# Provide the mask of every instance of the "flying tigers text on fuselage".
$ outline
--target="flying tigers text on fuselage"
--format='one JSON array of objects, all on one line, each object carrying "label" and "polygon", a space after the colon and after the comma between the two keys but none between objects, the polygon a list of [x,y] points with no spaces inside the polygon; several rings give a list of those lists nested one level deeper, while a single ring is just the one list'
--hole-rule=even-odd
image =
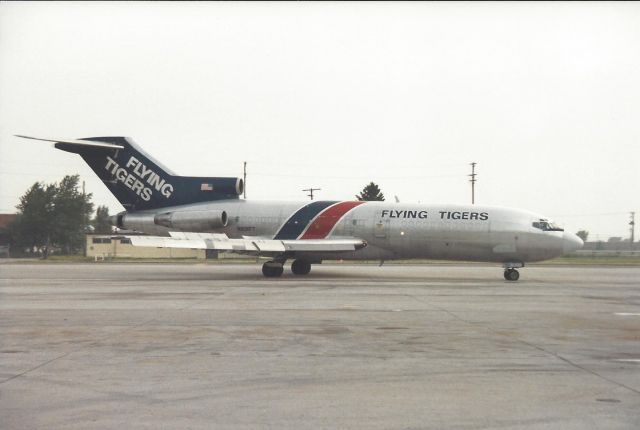
[{"label": "flying tigers text on fuselage", "polygon": [[[440,219],[455,220],[475,220],[484,221],[488,220],[488,212],[451,211],[439,211]],[[385,209],[381,211],[381,218],[388,218],[419,219],[428,219],[428,211],[422,210],[389,210]]]}]

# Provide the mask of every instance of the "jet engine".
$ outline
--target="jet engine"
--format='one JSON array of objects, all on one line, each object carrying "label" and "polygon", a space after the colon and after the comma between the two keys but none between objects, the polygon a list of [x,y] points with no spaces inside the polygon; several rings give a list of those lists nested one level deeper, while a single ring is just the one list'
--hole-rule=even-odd
[{"label": "jet engine", "polygon": [[110,223],[117,228],[141,232],[147,229],[155,227],[154,222],[154,213],[129,213],[123,212],[110,217]]},{"label": "jet engine", "polygon": [[162,213],[154,216],[154,224],[173,229],[196,232],[212,230],[226,227],[228,222],[228,217],[226,211],[218,210],[212,210],[204,211],[182,211]]}]

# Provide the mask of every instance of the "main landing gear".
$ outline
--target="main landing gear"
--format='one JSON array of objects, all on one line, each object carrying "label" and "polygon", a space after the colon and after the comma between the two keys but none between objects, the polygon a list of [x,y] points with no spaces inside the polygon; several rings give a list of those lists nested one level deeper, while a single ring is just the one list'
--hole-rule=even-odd
[{"label": "main landing gear", "polygon": [[505,268],[504,275],[505,280],[512,282],[518,281],[520,275],[516,268],[524,267],[524,262],[510,262],[508,263],[504,263],[503,266]]},{"label": "main landing gear", "polygon": [[262,267],[262,272],[265,277],[280,277],[283,273],[283,262],[279,262],[272,260],[264,263]]},{"label": "main landing gear", "polygon": [[[262,272],[265,277],[280,277],[283,273],[283,268],[285,261],[272,260],[264,263],[262,267]],[[311,265],[308,261],[300,259],[295,259],[291,265],[291,269],[294,275],[305,275],[309,274],[311,269]]]},{"label": "main landing gear", "polygon": [[309,274],[311,269],[311,265],[308,261],[299,259],[297,259],[292,263],[291,268],[293,274],[298,275],[305,275]]}]

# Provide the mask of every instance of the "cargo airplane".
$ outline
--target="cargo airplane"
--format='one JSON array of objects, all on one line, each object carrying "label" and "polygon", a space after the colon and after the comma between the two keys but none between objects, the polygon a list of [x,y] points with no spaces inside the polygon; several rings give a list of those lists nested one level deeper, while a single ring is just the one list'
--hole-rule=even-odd
[{"label": "cargo airplane", "polygon": [[150,236],[129,235],[133,245],[216,250],[270,258],[262,267],[263,276],[276,277],[283,275],[283,267],[287,260],[292,260],[291,271],[296,275],[308,275],[312,264],[318,264],[325,260],[367,260],[424,259],[494,262],[503,264],[505,280],[516,281],[519,277],[518,269],[527,263],[549,259],[580,249],[584,243],[576,235],[564,231],[547,217],[523,210],[492,206],[440,204],[425,205],[383,202],[322,200],[305,202],[251,201],[240,199],[244,185],[241,178],[227,177],[189,177],[176,175],[126,137],[92,137],[75,140],[43,139],[24,136],[19,137],[53,142],[58,149],[80,155],[127,211],[111,216],[112,224],[118,228],[145,233]]}]

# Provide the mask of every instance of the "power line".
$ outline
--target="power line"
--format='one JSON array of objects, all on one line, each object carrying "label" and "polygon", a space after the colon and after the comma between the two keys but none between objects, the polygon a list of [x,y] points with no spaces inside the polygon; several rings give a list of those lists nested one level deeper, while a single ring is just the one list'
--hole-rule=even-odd
[{"label": "power line", "polygon": [[[463,174],[445,174],[441,175],[412,175],[390,176],[376,176],[382,179],[398,179],[417,178],[415,179],[424,178],[444,178],[461,177]],[[254,172],[253,176],[268,177],[307,178],[327,177],[326,172],[315,175],[278,174]],[[41,176],[53,177],[55,176],[69,174],[62,172],[57,174],[55,173],[42,175],[44,174],[37,172],[32,173],[28,172],[19,172],[0,170],[0,175],[7,175],[30,176],[36,177]],[[369,178],[370,175],[353,176],[335,175],[329,175],[328,178],[347,179],[354,179]]]},{"label": "power line", "polygon": [[607,216],[622,215],[627,213],[629,212],[611,212],[607,213],[592,213],[570,214],[550,214],[556,217],[579,217],[600,216]]},{"label": "power line", "polygon": [[[298,178],[314,178],[343,179],[357,179],[370,178],[371,175],[352,176],[334,175],[328,175],[325,173],[320,173],[316,175],[307,175],[285,174],[261,173],[251,173],[255,176],[264,177],[275,177]],[[461,174],[449,174],[445,175],[413,175],[391,176],[376,176],[376,178],[383,179],[403,179],[414,178],[418,179],[423,178],[446,178],[459,177],[464,176]]]},{"label": "power line", "polygon": [[[278,166],[301,167],[318,167],[318,163],[295,162],[267,161],[247,159],[252,165],[265,166],[270,168],[277,164]],[[446,162],[410,164],[394,163],[395,167],[406,169],[422,169],[433,168],[434,166],[445,167],[459,166],[459,163],[455,161],[446,161]],[[176,168],[190,168],[193,166],[229,166],[229,162],[225,161],[212,162],[193,160],[194,161],[176,163]],[[388,161],[384,160],[379,161],[374,160],[366,162],[368,166],[379,167],[388,167]],[[347,161],[332,161],[332,167],[337,167],[352,168],[352,164]]]}]

